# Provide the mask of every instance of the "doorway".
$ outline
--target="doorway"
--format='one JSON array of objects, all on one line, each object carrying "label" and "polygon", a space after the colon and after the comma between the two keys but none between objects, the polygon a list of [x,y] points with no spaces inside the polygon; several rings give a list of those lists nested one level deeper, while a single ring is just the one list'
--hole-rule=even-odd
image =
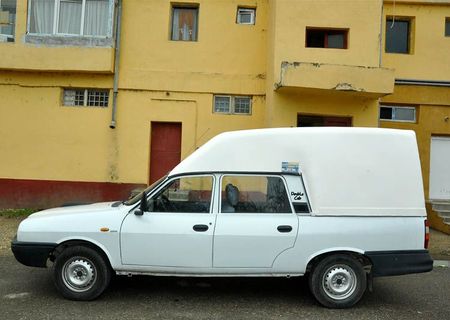
[{"label": "doorway", "polygon": [[352,117],[346,117],[324,116],[310,115],[298,114],[297,119],[297,127],[321,127],[325,126],[344,127],[348,127],[352,126]]},{"label": "doorway", "polygon": [[181,160],[181,143],[182,125],[181,123],[159,122],[151,122],[151,128],[150,145],[151,143],[150,158],[149,183],[153,183],[173,169]]}]

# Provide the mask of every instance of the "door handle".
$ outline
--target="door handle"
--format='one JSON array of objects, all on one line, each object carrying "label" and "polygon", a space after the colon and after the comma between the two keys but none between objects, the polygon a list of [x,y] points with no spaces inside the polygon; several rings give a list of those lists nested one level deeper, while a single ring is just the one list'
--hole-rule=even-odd
[{"label": "door handle", "polygon": [[286,225],[281,225],[277,227],[277,230],[282,233],[287,233],[292,231],[292,226]]},{"label": "door handle", "polygon": [[197,232],[204,232],[208,230],[210,228],[206,225],[200,224],[193,226],[193,230]]}]

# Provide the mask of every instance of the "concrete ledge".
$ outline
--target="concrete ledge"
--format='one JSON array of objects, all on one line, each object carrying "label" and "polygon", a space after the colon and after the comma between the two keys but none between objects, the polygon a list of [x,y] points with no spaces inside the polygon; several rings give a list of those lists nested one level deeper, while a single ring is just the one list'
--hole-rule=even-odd
[{"label": "concrete ledge", "polygon": [[284,87],[306,89],[315,89],[330,90],[350,93],[374,98],[379,97],[393,93],[394,87],[394,70],[385,68],[375,67],[344,65],[315,63],[301,62],[282,62],[280,69],[280,77],[279,82],[275,84],[275,90],[279,90]]},{"label": "concrete ledge", "polygon": [[450,261],[442,260],[434,260],[433,265],[433,267],[443,267],[448,268],[450,265]]}]

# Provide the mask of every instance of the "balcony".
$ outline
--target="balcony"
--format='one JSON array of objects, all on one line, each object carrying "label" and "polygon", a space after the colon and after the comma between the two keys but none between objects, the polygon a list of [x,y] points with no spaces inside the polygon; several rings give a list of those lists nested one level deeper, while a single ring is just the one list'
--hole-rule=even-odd
[{"label": "balcony", "polygon": [[375,67],[354,66],[333,64],[298,62],[282,62],[280,70],[279,82],[275,83],[275,90],[280,93],[287,90],[294,90],[298,91],[305,90],[323,90],[323,93],[328,92],[343,92],[354,95],[370,98],[378,98],[393,93],[394,87],[394,70],[385,68]]}]

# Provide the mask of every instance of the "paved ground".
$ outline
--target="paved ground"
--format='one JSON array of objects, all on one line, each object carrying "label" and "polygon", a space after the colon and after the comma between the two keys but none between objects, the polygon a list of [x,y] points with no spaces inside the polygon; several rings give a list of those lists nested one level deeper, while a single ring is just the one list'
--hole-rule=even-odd
[{"label": "paved ground", "polygon": [[100,299],[92,302],[73,302],[61,298],[53,285],[49,269],[28,268],[19,264],[10,256],[1,256],[0,261],[0,319],[176,319],[409,319],[448,319],[450,314],[450,268],[436,268],[432,273],[375,279],[374,293],[367,293],[361,302],[356,307],[346,310],[331,310],[320,307],[309,293],[306,281],[301,279],[215,279],[135,277],[131,278],[121,277],[115,279],[110,288]]}]

